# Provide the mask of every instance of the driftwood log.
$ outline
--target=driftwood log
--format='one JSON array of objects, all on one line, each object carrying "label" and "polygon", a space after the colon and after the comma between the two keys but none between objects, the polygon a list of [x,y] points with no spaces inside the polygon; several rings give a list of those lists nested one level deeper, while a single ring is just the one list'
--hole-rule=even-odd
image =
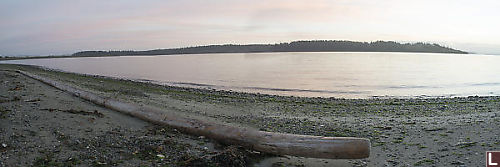
[{"label": "driftwood log", "polygon": [[348,137],[329,137],[301,135],[277,133],[260,131],[250,128],[233,127],[231,126],[192,119],[180,117],[153,107],[145,106],[122,102],[109,98],[101,97],[93,93],[75,88],[65,84],[46,78],[23,71],[17,71],[17,72],[40,81],[61,90],[74,94],[74,95],[110,109],[134,116],[143,120],[157,124],[170,126],[194,135],[200,135],[217,140],[217,141],[228,144],[240,145],[250,149],[263,152],[280,155],[287,155],[316,158],[343,159],[357,159],[369,157],[370,151],[370,142],[368,139]]}]

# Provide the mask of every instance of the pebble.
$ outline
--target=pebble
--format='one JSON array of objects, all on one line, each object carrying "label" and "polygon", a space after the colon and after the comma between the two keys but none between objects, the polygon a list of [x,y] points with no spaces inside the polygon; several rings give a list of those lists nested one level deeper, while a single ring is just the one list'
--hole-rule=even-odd
[{"label": "pebble", "polygon": [[8,146],[7,144],[3,143],[2,142],[2,147],[5,148]]},{"label": "pebble", "polygon": [[464,165],[465,163],[461,161],[458,160],[456,161],[451,162],[452,165]]},{"label": "pebble", "polygon": [[445,148],[437,150],[441,152],[444,151],[449,151],[449,149],[448,148]]}]

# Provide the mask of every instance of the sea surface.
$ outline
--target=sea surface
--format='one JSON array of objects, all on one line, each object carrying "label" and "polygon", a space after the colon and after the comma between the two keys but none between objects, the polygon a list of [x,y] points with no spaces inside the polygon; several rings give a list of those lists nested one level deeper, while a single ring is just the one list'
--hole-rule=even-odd
[{"label": "sea surface", "polygon": [[435,97],[478,96],[500,96],[500,56],[469,54],[406,53],[352,52],[301,52],[299,53],[245,53],[142,56],[69,58],[34,59],[5,61],[1,63],[25,64],[34,65],[71,72],[106,76],[147,81],[170,85],[271,94],[295,96],[351,98],[392,97]]}]

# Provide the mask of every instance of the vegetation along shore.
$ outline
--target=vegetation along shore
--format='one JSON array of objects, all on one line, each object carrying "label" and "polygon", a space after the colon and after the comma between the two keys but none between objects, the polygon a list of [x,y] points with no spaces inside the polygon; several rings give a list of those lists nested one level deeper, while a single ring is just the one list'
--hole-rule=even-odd
[{"label": "vegetation along shore", "polygon": [[[0,166],[27,165],[158,165],[191,166],[211,164],[216,166],[278,165],[299,166],[307,165],[370,166],[462,166],[474,166],[484,162],[484,151],[500,149],[500,141],[495,134],[500,134],[500,97],[413,98],[404,99],[390,98],[350,99],[294,97],[166,86],[143,82],[46,70],[38,67],[2,64],[0,68],[0,156]],[[223,145],[202,136],[192,136],[181,133],[176,129],[154,125],[126,115],[95,105],[15,72],[21,70],[56,80],[99,95],[137,104],[154,106],[179,115],[236,126],[255,128],[264,131],[323,136],[347,136],[367,138],[371,140],[372,150],[369,158],[358,160],[339,160],[311,159],[296,157],[280,157],[232,146]]]},{"label": "vegetation along shore", "polygon": [[152,55],[194,54],[221,53],[252,53],[275,52],[407,52],[430,53],[444,53],[467,54],[467,52],[435,44],[418,42],[416,43],[400,43],[392,41],[360,42],[352,41],[330,40],[314,40],[312,41],[295,41],[287,43],[269,44],[255,44],[239,45],[235,44],[215,45],[198,46],[167,49],[159,49],[140,51],[134,51],[130,50],[122,51],[83,51],[68,55],[39,56],[23,57],[18,57],[10,56],[0,57],[0,60],[28,59],[41,58],[53,58],[76,57],[93,57],[116,56]]}]

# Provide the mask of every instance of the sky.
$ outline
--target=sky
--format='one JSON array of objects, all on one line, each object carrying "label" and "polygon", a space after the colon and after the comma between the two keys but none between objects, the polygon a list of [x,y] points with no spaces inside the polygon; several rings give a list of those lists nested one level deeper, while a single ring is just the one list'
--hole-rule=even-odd
[{"label": "sky", "polygon": [[436,43],[466,51],[485,54],[500,54],[500,1],[494,0],[325,0],[70,0],[1,0],[0,5],[0,54],[5,56],[26,55],[53,55],[68,54],[85,50],[143,50],[217,44],[243,44],[288,42],[298,40],[334,40],[373,41],[382,40],[404,42],[427,42]]}]

